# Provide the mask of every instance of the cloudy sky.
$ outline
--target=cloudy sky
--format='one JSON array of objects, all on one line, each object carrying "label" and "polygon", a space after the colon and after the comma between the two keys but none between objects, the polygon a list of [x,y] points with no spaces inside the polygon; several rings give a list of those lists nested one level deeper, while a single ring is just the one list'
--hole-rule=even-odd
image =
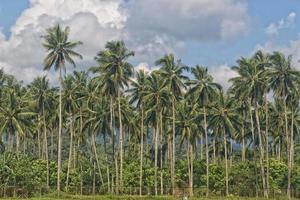
[{"label": "cloudy sky", "polygon": [[[58,23],[70,26],[71,30],[71,39],[83,41],[84,45],[77,49],[85,58],[77,62],[80,69],[86,69],[95,64],[93,59],[97,52],[102,49],[106,41],[121,39],[125,41],[127,46],[136,52],[136,56],[130,61],[138,68],[154,68],[153,63],[159,57],[167,53],[174,53],[177,58],[181,58],[183,63],[192,66],[199,64],[207,66],[217,81],[223,84],[235,74],[228,68],[235,64],[235,60],[241,56],[248,56],[258,49],[262,49],[269,52],[280,50],[287,54],[293,54],[295,66],[300,69],[300,64],[296,63],[300,58],[300,0],[166,0],[0,0],[0,66],[8,73],[13,74],[19,79],[28,82],[38,75],[43,75],[42,62],[46,52],[41,45],[41,35],[45,34],[45,29]],[[50,79],[55,79],[54,73],[47,73]]]}]

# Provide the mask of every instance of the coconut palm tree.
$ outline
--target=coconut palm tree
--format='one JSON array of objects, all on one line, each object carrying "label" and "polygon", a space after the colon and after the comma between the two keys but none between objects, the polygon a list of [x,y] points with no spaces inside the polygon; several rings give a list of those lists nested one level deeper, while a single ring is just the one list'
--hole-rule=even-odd
[{"label": "coconut palm tree", "polygon": [[202,106],[203,110],[204,126],[206,154],[206,174],[207,180],[206,179],[207,192],[206,194],[208,197],[209,193],[209,155],[208,142],[207,115],[207,111],[206,111],[209,101],[216,97],[218,95],[218,91],[222,88],[219,84],[213,82],[213,78],[212,76],[208,74],[208,69],[197,65],[196,67],[191,69],[191,72],[194,77],[194,78],[187,82],[187,85],[191,87],[188,93],[198,104]]},{"label": "coconut palm tree", "polygon": [[131,104],[135,103],[137,108],[139,112],[140,110],[141,120],[140,140],[140,183],[139,194],[142,195],[143,179],[143,158],[144,146],[143,148],[144,140],[144,113],[144,100],[145,92],[147,84],[147,74],[143,71],[141,70],[136,73],[136,81],[132,81],[131,84],[131,89],[127,90],[130,94],[131,97],[130,102]]},{"label": "coconut palm tree", "polygon": [[82,56],[78,53],[73,50],[79,45],[83,43],[79,41],[72,42],[74,41],[69,41],[69,34],[71,28],[67,27],[63,30],[59,24],[51,28],[47,29],[46,33],[43,37],[44,41],[42,45],[44,46],[48,53],[44,61],[44,70],[48,71],[53,67],[55,71],[59,71],[59,80],[60,85],[59,90],[59,113],[58,148],[58,164],[57,171],[58,169],[57,178],[57,190],[60,191],[60,185],[61,163],[62,157],[61,153],[62,149],[62,71],[66,69],[65,63],[68,62],[75,67],[75,63],[72,57],[74,57],[82,59]]},{"label": "coconut palm tree", "polygon": [[[30,110],[30,106],[29,97],[25,89],[19,84],[12,85],[8,84],[8,85],[5,89],[3,96],[1,100],[2,100],[0,108],[0,120],[1,124],[0,131],[1,136],[5,132],[9,133],[9,138],[12,138],[15,134],[16,138],[16,152],[19,153],[19,147],[20,137],[25,137],[25,127],[29,126],[31,118],[37,113]],[[11,147],[14,146],[10,139]]]},{"label": "coconut palm tree", "polygon": [[264,198],[268,196],[268,191],[266,185],[265,171],[263,162],[264,160],[264,156],[263,137],[261,131],[261,126],[259,112],[260,102],[262,102],[262,97],[264,96],[265,90],[264,88],[265,84],[264,66],[253,57],[249,59],[245,58],[242,58],[237,61],[238,65],[231,68],[236,72],[237,72],[238,76],[231,79],[232,85],[231,90],[234,91],[236,97],[243,97],[248,99],[249,103],[249,110],[251,127],[252,137],[253,141],[255,141],[253,114],[253,107],[254,109],[254,113],[257,131],[258,139],[259,137],[260,161],[261,175],[264,194]]},{"label": "coconut palm tree", "polygon": [[230,135],[234,133],[237,128],[240,127],[240,118],[237,112],[237,106],[235,105],[235,101],[231,98],[227,96],[221,91],[219,97],[216,102],[211,108],[210,111],[210,121],[209,123],[211,127],[208,128],[213,128],[218,130],[218,132],[223,132],[223,136],[225,161],[225,172],[226,194],[228,197],[229,193],[228,177],[228,173],[227,144],[227,140],[228,134]]},{"label": "coconut palm tree", "polygon": [[193,163],[194,157],[193,152],[195,148],[196,144],[197,138],[199,138],[200,134],[203,130],[202,126],[198,127],[197,122],[198,118],[197,105],[192,103],[187,100],[182,100],[178,106],[178,120],[176,120],[177,127],[177,131],[181,136],[181,142],[182,144],[185,140],[187,144],[187,154],[188,166],[189,188],[189,195],[193,197]]},{"label": "coconut palm tree", "polygon": [[160,75],[158,71],[155,71],[151,73],[151,74],[148,78],[148,82],[144,98],[146,105],[147,110],[146,113],[148,119],[150,119],[151,123],[153,126],[155,131],[154,132],[155,159],[155,165],[154,163],[155,171],[155,175],[154,179],[155,183],[155,195],[159,194],[158,193],[157,186],[157,179],[158,157],[158,146],[160,130],[159,126],[161,113],[163,112],[163,108],[167,105],[168,105],[170,98],[169,94],[168,89],[165,84],[165,82]]},{"label": "coconut palm tree", "polygon": [[44,141],[43,143],[46,161],[47,163],[47,186],[49,186],[49,167],[48,150],[47,129],[46,117],[46,113],[49,108],[50,102],[54,98],[53,96],[53,92],[55,92],[55,88],[50,87],[50,85],[49,81],[45,76],[41,77],[39,77],[33,80],[33,82],[29,85],[29,89],[32,96],[35,101],[35,104],[37,108],[38,118],[42,119],[43,123]]},{"label": "coconut palm tree", "polygon": [[127,49],[123,41],[112,41],[106,43],[104,50],[100,51],[97,55],[95,59],[99,64],[100,70],[104,77],[104,80],[112,80],[112,86],[117,93],[118,110],[119,120],[119,132],[120,164],[120,176],[119,181],[122,189],[123,183],[123,127],[121,115],[121,97],[122,91],[126,85],[127,88],[130,78],[133,74],[133,67],[128,61],[129,58],[134,55],[134,52]]},{"label": "coconut palm tree", "polygon": [[[274,91],[275,98],[276,98],[282,102],[284,108],[285,118],[285,128],[284,132],[286,137],[287,151],[289,153],[292,152],[290,148],[291,147],[290,140],[291,136],[288,129],[287,107],[286,103],[289,93],[298,93],[298,87],[297,80],[300,75],[300,72],[294,69],[291,64],[292,58],[291,56],[285,57],[282,53],[278,52],[274,52],[272,56],[271,54],[272,66],[268,72],[269,81],[271,86]],[[288,176],[287,193],[288,198],[291,198],[290,194],[291,180],[291,172],[292,168],[291,161],[291,157],[288,153]]]},{"label": "coconut palm tree", "polygon": [[161,58],[156,61],[155,64],[161,66],[160,72],[161,76],[165,79],[167,87],[168,87],[172,97],[172,151],[171,173],[171,175],[172,193],[175,194],[175,178],[174,180],[175,172],[175,155],[176,157],[175,148],[176,139],[175,136],[175,105],[176,103],[182,95],[182,91],[185,87],[184,81],[188,80],[188,77],[183,75],[183,71],[188,70],[188,67],[184,66],[179,59],[176,62],[173,54],[168,54]]}]

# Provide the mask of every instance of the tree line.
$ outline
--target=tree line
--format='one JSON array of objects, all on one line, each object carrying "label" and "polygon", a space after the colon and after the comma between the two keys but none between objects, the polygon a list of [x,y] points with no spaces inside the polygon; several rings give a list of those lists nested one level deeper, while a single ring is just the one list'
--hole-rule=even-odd
[{"label": "tree line", "polygon": [[[95,58],[97,66],[90,67],[87,71],[75,71],[69,74],[65,73],[67,64],[75,66],[74,58],[83,58],[74,48],[83,44],[79,41],[69,41],[70,28],[57,25],[46,30],[42,44],[47,52],[44,62],[44,70],[57,70],[59,87],[52,86],[46,77],[36,77],[28,86],[18,81],[12,76],[0,71],[0,132],[2,136],[1,147],[2,152],[14,152],[18,155],[23,154],[45,161],[47,186],[56,186],[58,191],[68,187],[73,180],[72,173],[76,170],[81,174],[84,165],[89,162],[92,169],[97,170],[97,177],[94,181],[108,193],[122,194],[125,187],[131,184],[138,187],[141,195],[146,186],[154,187],[154,195],[166,194],[167,187],[172,189],[168,193],[176,194],[176,188],[186,187],[192,197],[194,185],[206,187],[205,192],[207,196],[215,191],[214,179],[212,173],[219,164],[224,170],[223,193],[228,196],[231,192],[229,184],[234,166],[241,165],[254,173],[253,185],[257,194],[262,189],[264,197],[268,197],[276,179],[270,171],[274,163],[281,162],[286,168],[282,186],[286,187],[286,195],[291,198],[291,190],[300,180],[294,177],[299,169],[296,154],[299,137],[300,114],[299,105],[300,72],[293,67],[291,56],[286,56],[280,52],[269,54],[258,50],[251,58],[241,57],[232,68],[238,76],[230,79],[230,88],[225,91],[220,84],[216,83],[206,67],[199,65],[193,67],[185,65],[170,53],[158,59],[155,64],[159,69],[148,72],[142,70],[136,71],[129,60],[135,53],[128,49],[122,41],[111,41],[106,43],[105,48],[99,51]],[[51,181],[52,165],[57,169],[55,176],[56,183]],[[133,175],[138,172],[133,179],[127,174],[128,166]],[[199,161],[202,165],[202,177],[198,173]],[[4,170],[0,171],[4,177]],[[9,176],[2,183],[9,180]]]}]

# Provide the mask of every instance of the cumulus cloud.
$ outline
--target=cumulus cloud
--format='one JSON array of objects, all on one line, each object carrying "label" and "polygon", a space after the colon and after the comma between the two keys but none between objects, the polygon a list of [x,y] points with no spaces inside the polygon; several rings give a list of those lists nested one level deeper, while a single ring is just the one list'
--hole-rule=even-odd
[{"label": "cumulus cloud", "polygon": [[287,17],[283,18],[277,22],[276,23],[272,23],[267,27],[265,31],[266,33],[267,34],[271,36],[273,35],[277,35],[281,29],[285,29],[291,27],[295,24],[296,13],[294,12],[290,12]]},{"label": "cumulus cloud", "polygon": [[214,77],[214,81],[220,84],[225,89],[223,90],[227,90],[230,86],[229,80],[232,78],[237,76],[238,74],[234,71],[226,64],[224,64],[224,65],[212,67],[209,68],[209,73]]},{"label": "cumulus cloud", "polygon": [[294,40],[290,40],[288,44],[286,45],[277,45],[270,41],[268,41],[265,43],[256,45],[255,49],[253,50],[262,50],[266,52],[271,53],[275,51],[279,51],[285,54],[286,56],[291,55],[293,56],[292,62],[293,66],[299,69],[300,71],[300,63],[299,65],[300,57],[300,35],[298,38]]},{"label": "cumulus cloud", "polygon": [[167,53],[179,53],[184,49],[186,41],[191,40],[198,42],[212,40],[226,40],[235,38],[246,32],[248,20],[247,7],[243,0],[163,0],[83,0],[69,1],[53,0],[49,1],[41,0],[30,0],[30,4],[29,8],[25,9],[11,29],[11,34],[7,39],[0,30],[0,64],[6,72],[14,74],[17,78],[22,79],[26,82],[30,81],[34,77],[43,73],[42,66],[42,62],[46,53],[41,44],[41,35],[45,34],[45,29],[57,23],[70,26],[71,30],[70,39],[81,40],[84,44],[77,49],[84,57],[83,61],[77,62],[79,66],[87,66],[95,64],[93,58],[96,54],[104,45],[109,40],[124,39],[128,47],[136,52],[135,62],[139,63],[143,62],[152,63],[157,57]]}]

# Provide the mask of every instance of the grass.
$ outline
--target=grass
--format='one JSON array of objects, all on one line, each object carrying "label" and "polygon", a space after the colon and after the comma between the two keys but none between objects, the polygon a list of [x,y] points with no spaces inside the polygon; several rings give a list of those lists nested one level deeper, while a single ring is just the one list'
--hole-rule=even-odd
[{"label": "grass", "polygon": [[[63,193],[61,193],[59,197],[58,197],[56,193],[52,193],[45,196],[39,197],[29,198],[29,200],[59,200],[57,199],[64,200],[73,200],[71,199],[78,200],[179,200],[183,199],[179,197],[177,198],[170,196],[160,196],[156,197],[152,196],[141,196],[143,197],[137,196],[76,196]],[[267,200],[263,198],[254,198],[234,197],[230,197],[226,198],[222,197],[210,197],[208,198],[190,198],[187,200]],[[10,199],[14,200],[19,199],[25,199],[23,198],[5,198],[5,200]],[[274,199],[283,200],[288,198],[277,197],[279,198]],[[270,198],[268,199],[272,199],[274,198]]]}]

